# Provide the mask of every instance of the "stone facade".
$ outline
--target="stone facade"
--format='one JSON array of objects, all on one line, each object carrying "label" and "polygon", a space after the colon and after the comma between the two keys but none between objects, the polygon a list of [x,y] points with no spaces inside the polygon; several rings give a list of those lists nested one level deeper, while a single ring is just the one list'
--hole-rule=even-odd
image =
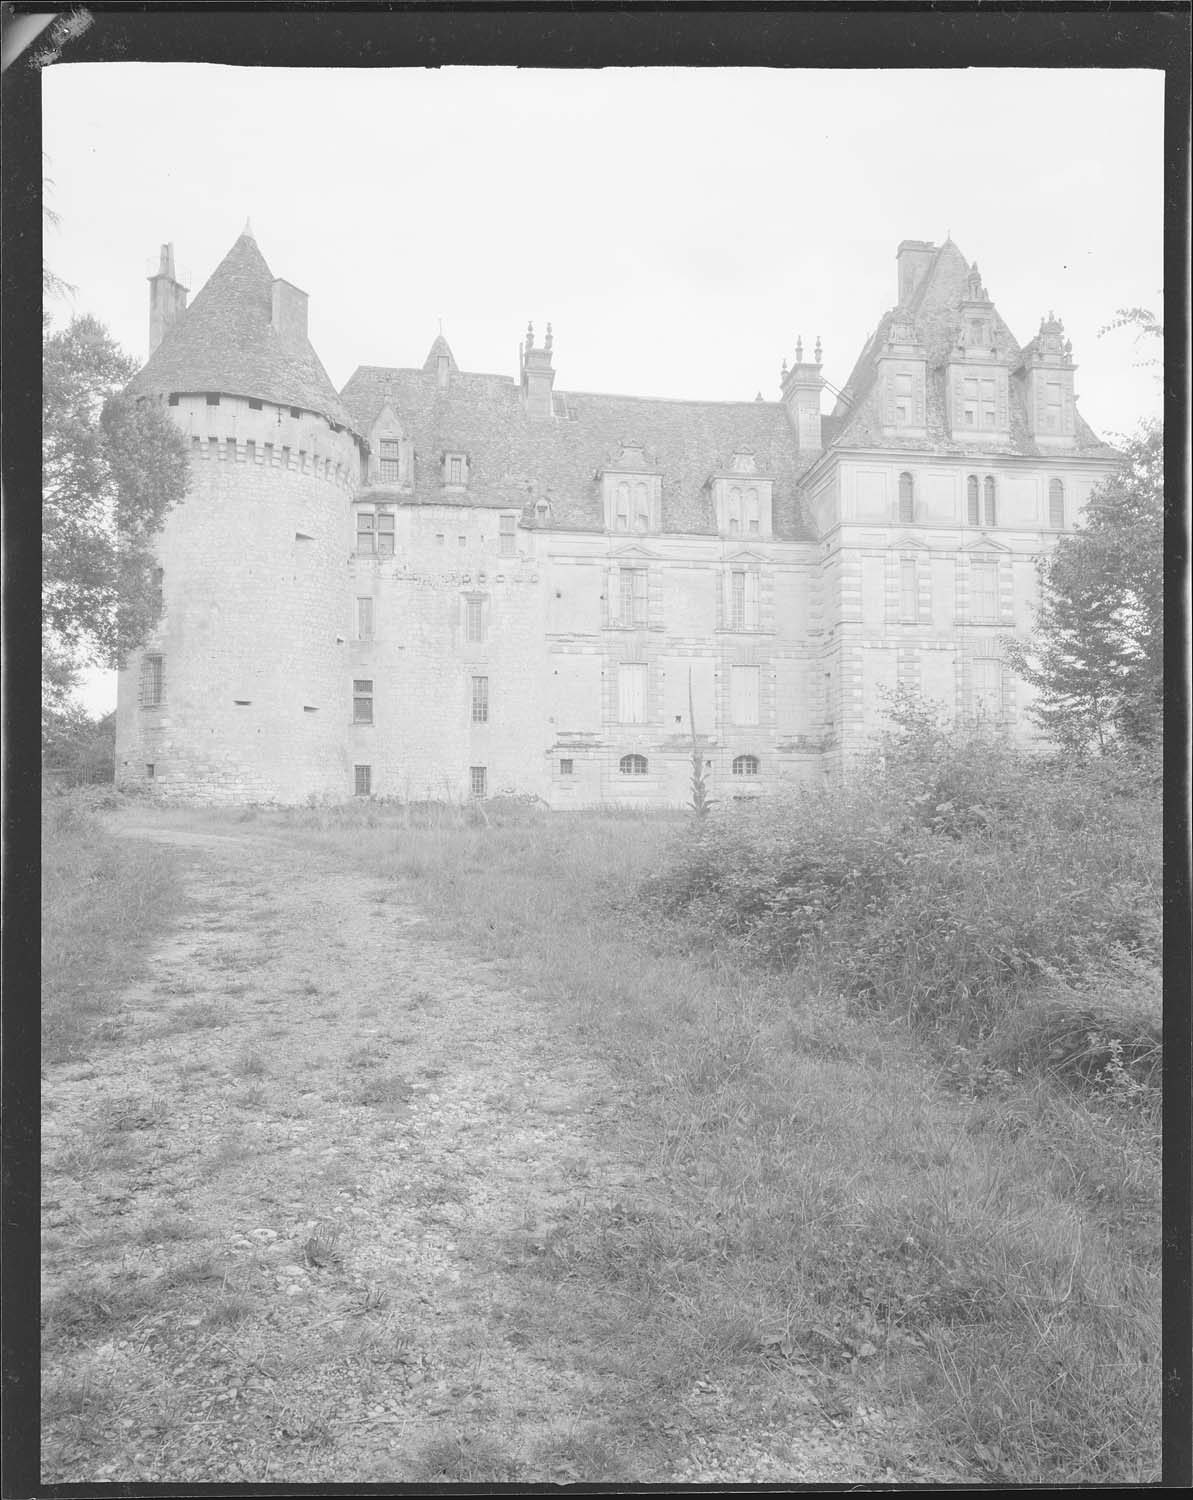
[{"label": "stone facade", "polygon": [[192,487],[159,538],[163,615],[156,633],[119,678],[117,778],[184,800],[285,802],[367,795],[416,800],[531,793],[555,807],[682,804],[689,798],[692,718],[715,798],[745,797],[832,771],[884,723],[888,690],[904,683],[960,716],[982,715],[1028,738],[1026,689],[1004,666],[1002,638],[1029,628],[1037,557],[1077,521],[1091,489],[1116,461],[1075,412],[1070,348],[1052,314],[1021,351],[957,247],[907,240],[898,253],[897,305],[881,319],[830,414],[822,415],[821,347],[783,367],[779,402],[678,402],[555,391],[551,329],[541,345],[528,328],[517,379],[462,371],[441,335],[420,368],[362,369],[336,394],[308,342],[306,294],[271,274],[247,228],[188,310],[167,249],[151,285],[151,358],[133,386],[144,399],[166,401],[192,446]]}]

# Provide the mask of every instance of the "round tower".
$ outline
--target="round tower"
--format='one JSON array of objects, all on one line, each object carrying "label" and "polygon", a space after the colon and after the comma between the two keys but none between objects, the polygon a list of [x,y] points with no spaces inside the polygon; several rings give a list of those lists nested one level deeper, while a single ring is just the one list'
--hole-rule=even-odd
[{"label": "round tower", "polygon": [[162,796],[198,801],[300,801],[313,794],[340,798],[352,790],[347,735],[353,693],[344,645],[349,632],[346,559],[350,549],[350,502],[360,476],[364,444],[307,338],[307,294],[272,274],[247,227],[189,308],[151,278],[151,358],[130,386],[134,394],[166,403],[191,447],[191,484],[185,501],[169,513],[156,543],[163,608],[160,624],[145,646],[128,659],[118,683],[116,767],[118,783],[148,785]]}]

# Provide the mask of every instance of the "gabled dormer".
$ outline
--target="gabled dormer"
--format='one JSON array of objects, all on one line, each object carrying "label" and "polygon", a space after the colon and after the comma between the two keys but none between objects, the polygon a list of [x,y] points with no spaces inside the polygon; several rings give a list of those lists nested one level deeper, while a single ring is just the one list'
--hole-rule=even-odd
[{"label": "gabled dormer", "polygon": [[906,308],[899,307],[891,317],[885,342],[879,344],[876,355],[880,418],[884,436],[926,437],[927,352],[920,339],[913,319]]},{"label": "gabled dormer", "polygon": [[1030,430],[1036,442],[1042,446],[1063,450],[1074,446],[1076,437],[1074,379],[1075,366],[1072,361],[1072,345],[1064,336],[1063,323],[1050,312],[1047,319],[1042,319],[1038,335],[1023,349],[1021,370],[1025,381],[1025,402]]},{"label": "gabled dormer", "polygon": [[441,332],[434,340],[422,367],[424,373],[435,373],[437,389],[446,390],[450,384],[453,375],[459,375],[459,369],[449,345]]},{"label": "gabled dormer", "polygon": [[998,322],[994,306],[984,288],[976,262],[969,271],[965,292],[959,306],[959,325],[946,365],[946,401],[951,437],[958,442],[1006,444],[1010,439],[1009,371],[1006,351],[998,345]]},{"label": "gabled dormer", "polygon": [[661,471],[657,463],[640,442],[623,440],[598,473],[602,484],[603,504],[606,530],[617,533],[655,534],[661,530]]},{"label": "gabled dormer", "polygon": [[413,486],[414,464],[413,442],[395,410],[388,392],[382,408],[368,432],[369,450],[367,480],[368,484],[409,491]]},{"label": "gabled dormer", "polygon": [[773,532],[773,477],[758,474],[755,456],[752,450],[743,448],[734,451],[727,465],[711,474],[708,483],[712,496],[717,533],[734,538],[755,538],[770,537]]}]

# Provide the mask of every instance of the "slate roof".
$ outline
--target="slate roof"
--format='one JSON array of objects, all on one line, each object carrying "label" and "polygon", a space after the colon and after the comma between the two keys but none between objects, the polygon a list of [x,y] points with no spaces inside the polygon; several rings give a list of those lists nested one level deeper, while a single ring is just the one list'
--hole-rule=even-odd
[{"label": "slate roof", "polygon": [[271,325],[273,274],[247,227],[184,313],[167,330],[161,342],[128,388],[134,392],[215,392],[259,399],[315,412],[355,432],[355,426],[307,337],[279,334]]},{"label": "slate roof", "polygon": [[[823,432],[826,448],[875,448],[969,454],[974,446],[952,440],[945,405],[946,366],[961,323],[960,305],[965,296],[969,265],[956,245],[948,238],[936,251],[932,261],[906,307],[888,309],[863,348],[843,389],[850,402],[838,400],[831,416],[825,419]],[[927,354],[926,439],[883,433],[877,385],[877,354],[886,343],[892,321],[898,312],[912,317],[918,337]],[[1055,456],[1056,449],[1040,447],[1031,435],[1026,404],[1026,381],[1015,374],[1025,355],[995,308],[991,319],[999,349],[1005,351],[1010,368],[1010,442],[1001,446],[983,443],[981,452]],[[1101,441],[1077,412],[1075,424],[1075,449],[1066,451],[1088,456],[1114,457],[1116,450]]]},{"label": "slate roof", "polygon": [[528,507],[544,499],[550,503],[552,528],[603,530],[601,468],[617,462],[623,441],[644,447],[645,470],[662,472],[662,531],[696,533],[715,531],[712,496],[706,482],[713,473],[727,469],[736,449],[753,449],[758,477],[774,479],[774,535],[793,541],[816,540],[797,490],[798,474],[811,460],[798,454],[788,416],[781,403],[683,401],[580,392],[554,392],[555,419],[527,415],[518,383],[506,376],[453,372],[446,388],[439,387],[429,361],[423,369],[358,367],[341,394],[358,430],[367,434],[388,399],[414,446],[415,474],[413,493],[391,492],[395,503],[443,503],[440,462],[445,451],[461,451],[470,457],[470,482],[466,497],[453,490],[449,503]]}]

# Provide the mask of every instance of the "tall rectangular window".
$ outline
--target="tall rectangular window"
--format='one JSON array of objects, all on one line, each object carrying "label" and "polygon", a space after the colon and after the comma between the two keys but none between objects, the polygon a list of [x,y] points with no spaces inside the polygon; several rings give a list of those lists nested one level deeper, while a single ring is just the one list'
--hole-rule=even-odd
[{"label": "tall rectangular window", "polygon": [[399,441],[382,439],[379,445],[380,452],[379,471],[382,482],[397,482],[401,479],[400,446]]},{"label": "tall rectangular window", "polygon": [[471,680],[471,722],[476,723],[487,723],[489,718],[489,680],[487,676],[473,676]]},{"label": "tall rectangular window", "polygon": [[1064,485],[1059,479],[1052,479],[1049,484],[1049,525],[1053,528],[1063,528],[1065,521]]},{"label": "tall rectangular window", "polygon": [[373,680],[357,680],[353,681],[353,722],[359,724],[373,724],[374,717]]},{"label": "tall rectangular window", "polygon": [[1045,385],[1045,430],[1051,433],[1057,433],[1061,431],[1061,421],[1062,403],[1061,384],[1057,381],[1048,381]]},{"label": "tall rectangular window", "polygon": [[646,626],[648,619],[648,573],[645,568],[633,567],[623,567],[618,570],[618,601],[617,622],[623,626]]},{"label": "tall rectangular window", "polygon": [[732,666],[730,680],[730,720],[736,725],[757,725],[759,721],[759,692],[760,670],[757,666]]},{"label": "tall rectangular window", "polygon": [[379,555],[392,556],[395,550],[395,516],[393,512],[378,512],[376,520],[377,551]]},{"label": "tall rectangular window", "polygon": [[499,519],[499,545],[500,555],[507,556],[515,556],[516,548],[516,532],[517,518],[512,515],[502,515]]},{"label": "tall rectangular window", "polygon": [[160,706],[164,696],[164,657],[160,655],[146,655],[142,660],[140,687],[140,705],[153,707]]},{"label": "tall rectangular window", "polygon": [[356,549],[358,553],[373,553],[375,549],[375,516],[370,512],[362,512],[357,512],[356,525]]},{"label": "tall rectangular window", "polygon": [[618,668],[618,720],[622,723],[646,723],[646,705],[647,667],[645,663],[621,663]]},{"label": "tall rectangular window", "polygon": [[361,640],[372,640],[374,636],[374,600],[370,597],[361,596],[356,599],[356,637]]},{"label": "tall rectangular window", "polygon": [[371,765],[365,764],[356,764],[354,768],[354,793],[358,796],[371,796]]},{"label": "tall rectangular window", "polygon": [[979,389],[977,379],[964,379],[963,385],[962,421],[964,426],[975,429],[978,425]]},{"label": "tall rectangular window", "polygon": [[983,658],[972,661],[972,672],[974,713],[987,718],[1000,718],[1003,710],[1002,697],[1002,664],[1000,660]]},{"label": "tall rectangular window", "polygon": [[759,574],[753,569],[736,569],[729,572],[726,615],[727,628],[739,630],[753,630],[758,628]]},{"label": "tall rectangular window", "polygon": [[980,404],[981,424],[982,430],[993,430],[996,425],[995,385],[994,379],[981,379],[980,384]]},{"label": "tall rectangular window", "polygon": [[918,616],[918,588],[916,566],[914,560],[904,560],[900,563],[900,613],[902,619],[914,621]]},{"label": "tall rectangular window", "polygon": [[465,599],[465,640],[472,643],[484,642],[485,637],[485,622],[484,599],[478,596],[470,596]]},{"label": "tall rectangular window", "polygon": [[472,797],[481,798],[486,797],[487,777],[487,771],[485,766],[470,766],[470,789]]},{"label": "tall rectangular window", "polygon": [[989,561],[975,561],[971,566],[971,595],[972,617],[975,621],[997,622],[999,613],[998,606],[998,563]]}]

